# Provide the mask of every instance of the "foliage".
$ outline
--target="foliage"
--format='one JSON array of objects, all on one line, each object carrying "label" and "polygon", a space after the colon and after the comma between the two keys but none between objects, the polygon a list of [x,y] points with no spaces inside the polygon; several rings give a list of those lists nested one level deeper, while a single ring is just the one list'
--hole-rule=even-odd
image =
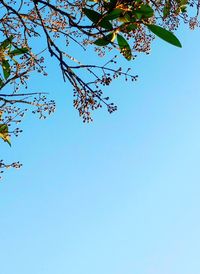
[{"label": "foliage", "polygon": [[[57,61],[64,79],[72,85],[74,96],[73,105],[78,111],[84,122],[92,122],[91,111],[106,106],[110,114],[118,108],[109,101],[109,97],[104,97],[102,87],[110,85],[113,79],[122,76],[133,81],[137,80],[137,75],[132,75],[129,68],[124,70],[117,64],[119,54],[128,61],[133,60],[140,51],[149,54],[151,43],[156,36],[177,47],[181,47],[181,43],[173,33],[179,26],[181,22],[188,24],[191,29],[199,25],[198,19],[200,0],[107,0],[76,0],[72,1],[60,0],[0,0],[0,7],[1,12],[0,23],[0,64],[1,68],[0,77],[0,138],[11,146],[11,135],[17,136],[22,131],[14,125],[20,122],[26,111],[31,108],[33,113],[39,114],[40,119],[55,111],[55,101],[48,101],[44,92],[35,92],[20,91],[27,89],[27,80],[34,73],[39,73],[45,76],[47,75],[44,64],[47,53]],[[76,45],[85,53],[88,47],[93,48],[98,57],[103,57],[108,53],[114,52],[114,57],[110,58],[103,64],[82,64],[76,57],[76,50],[71,56],[68,51]],[[5,164],[1,160],[0,169],[8,166],[20,167],[20,163]],[[33,41],[41,41],[43,48],[39,53]]]}]

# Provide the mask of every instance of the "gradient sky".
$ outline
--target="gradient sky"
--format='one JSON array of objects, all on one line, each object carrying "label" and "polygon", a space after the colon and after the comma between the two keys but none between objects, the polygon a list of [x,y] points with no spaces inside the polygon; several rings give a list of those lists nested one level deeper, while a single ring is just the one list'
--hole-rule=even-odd
[{"label": "gradient sky", "polygon": [[45,121],[36,120],[31,114],[27,115],[22,126],[24,130],[20,137],[12,140],[12,148],[1,142],[1,158],[12,161],[19,160],[25,165],[20,171],[10,170],[4,175],[4,179],[0,186],[0,274],[200,274],[200,268],[200,155],[200,59],[199,55],[200,31],[183,30],[178,35],[183,45],[182,49],[174,47],[158,39],[153,43],[151,54],[147,56],[141,54],[136,61],[127,64],[140,76],[137,83],[118,81],[105,91],[118,106],[118,111],[110,115],[104,110],[96,111],[93,124],[83,124],[71,104],[72,99],[70,86],[63,83],[61,77],[56,71],[55,65],[51,67],[48,79],[33,78],[30,84],[33,89],[47,91],[57,100],[57,112]]}]

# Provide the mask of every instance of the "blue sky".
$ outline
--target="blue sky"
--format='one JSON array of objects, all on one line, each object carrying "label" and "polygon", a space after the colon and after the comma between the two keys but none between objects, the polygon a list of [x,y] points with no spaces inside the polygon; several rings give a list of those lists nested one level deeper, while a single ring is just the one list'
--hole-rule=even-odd
[{"label": "blue sky", "polygon": [[200,88],[199,30],[195,31],[184,30],[178,34],[184,48],[178,49],[157,39],[153,44],[150,56],[141,55],[130,65],[139,77],[138,83],[118,81],[105,91],[118,105],[118,111],[110,116],[104,109],[94,114],[95,121],[91,124],[83,124],[71,104],[70,86],[62,83],[61,78],[52,66],[47,79],[34,79],[29,83],[37,90],[49,90],[57,102],[57,112],[46,121],[39,121],[28,114],[22,127],[24,131],[20,137],[13,140],[11,149],[2,143],[2,158],[21,161],[24,165],[20,171],[10,170],[5,175],[0,187],[0,274],[144,274],[200,274],[200,239],[199,235],[200,227],[199,215],[200,207]]}]

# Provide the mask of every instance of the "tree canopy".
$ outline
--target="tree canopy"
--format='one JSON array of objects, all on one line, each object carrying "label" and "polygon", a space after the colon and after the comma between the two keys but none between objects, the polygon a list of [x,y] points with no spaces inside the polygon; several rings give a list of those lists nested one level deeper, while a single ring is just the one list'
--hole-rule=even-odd
[{"label": "tree canopy", "polygon": [[[17,136],[22,130],[15,125],[20,123],[26,111],[30,110],[35,114],[39,114],[39,118],[43,118],[55,111],[55,101],[46,99],[48,90],[41,92],[31,91],[28,85],[28,80],[35,72],[47,76],[45,64],[48,57],[53,58],[65,81],[71,84],[74,95],[73,105],[78,111],[84,122],[92,122],[91,111],[105,106],[111,114],[118,107],[111,102],[109,97],[105,97],[103,91],[105,87],[111,84],[113,80],[121,76],[126,80],[137,81],[137,75],[132,75],[129,63],[136,57],[137,53],[143,52],[147,54],[150,52],[151,44],[155,37],[160,38],[176,47],[181,47],[181,43],[174,33],[182,23],[188,24],[191,30],[199,26],[198,17],[200,4],[200,0],[116,0],[78,0],[74,1],[58,0],[0,0],[0,7],[0,98],[0,138],[10,146],[13,135]],[[88,48],[92,49],[101,61],[95,64],[83,63],[77,59],[75,50],[72,56],[69,51],[75,44],[86,56]],[[0,170],[10,166],[18,168],[22,165],[18,162],[7,164],[0,160]],[[118,58],[119,54],[127,60],[127,67],[121,67]],[[37,43],[42,44],[42,49],[38,50]],[[103,63],[101,57],[108,58]]]}]

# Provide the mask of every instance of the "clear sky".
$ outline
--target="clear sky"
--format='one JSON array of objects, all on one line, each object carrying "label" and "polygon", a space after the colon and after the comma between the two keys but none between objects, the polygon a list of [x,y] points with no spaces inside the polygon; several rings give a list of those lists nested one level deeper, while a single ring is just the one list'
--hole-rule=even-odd
[{"label": "clear sky", "polygon": [[4,176],[4,180],[0,185],[0,274],[200,274],[200,198],[200,58],[199,53],[200,31],[184,30],[178,35],[183,45],[182,49],[174,47],[158,39],[154,42],[151,54],[147,56],[141,55],[133,63],[128,63],[139,76],[138,83],[118,81],[105,91],[118,105],[118,112],[109,115],[104,109],[94,114],[95,121],[91,124],[83,124],[71,104],[70,87],[63,84],[61,78],[55,71],[54,65],[49,72],[49,78],[41,79],[35,78],[29,83],[37,90],[48,90],[57,102],[57,112],[47,120],[41,121],[32,118],[31,114],[27,116],[22,126],[24,130],[20,137],[12,140],[13,145],[11,149],[2,142],[1,147],[1,158],[9,160],[20,160],[24,165],[20,171],[10,170]]}]

